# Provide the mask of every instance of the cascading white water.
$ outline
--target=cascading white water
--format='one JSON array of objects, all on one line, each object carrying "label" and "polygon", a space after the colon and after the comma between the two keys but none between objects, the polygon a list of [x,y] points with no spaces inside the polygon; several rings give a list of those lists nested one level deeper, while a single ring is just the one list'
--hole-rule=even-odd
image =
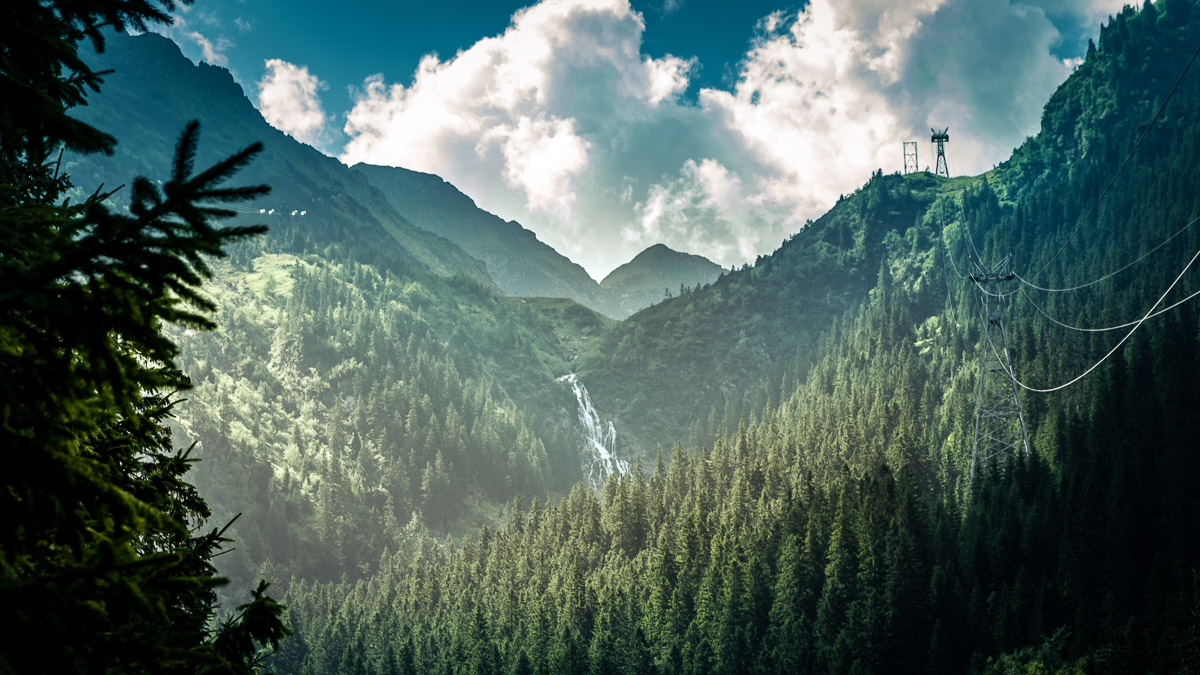
[{"label": "cascading white water", "polygon": [[617,473],[625,473],[629,471],[629,462],[616,457],[616,430],[613,421],[604,422],[596,410],[584,385],[573,373],[556,379],[561,382],[567,382],[571,385],[578,403],[579,417],[584,436],[587,442],[583,450],[585,463],[588,465],[587,478],[593,489],[600,490],[610,474]]}]

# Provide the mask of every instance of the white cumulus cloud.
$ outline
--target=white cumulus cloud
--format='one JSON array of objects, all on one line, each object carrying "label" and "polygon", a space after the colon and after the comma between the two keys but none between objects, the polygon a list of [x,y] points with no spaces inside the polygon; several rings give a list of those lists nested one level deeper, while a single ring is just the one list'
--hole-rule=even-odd
[{"label": "white cumulus cloud", "polygon": [[782,240],[866,181],[877,167],[888,173],[902,168],[902,141],[921,140],[921,166],[931,164],[928,128],[950,126],[952,173],[976,173],[990,168],[1037,128],[1043,103],[1070,72],[1100,18],[1120,9],[1121,0],[812,0],[801,10],[779,11],[762,18],[731,89],[701,89],[693,98],[685,93],[698,63],[685,55],[652,57],[643,52],[644,18],[625,0],[545,0],[516,13],[504,33],[483,39],[446,60],[427,54],[407,82],[390,82],[380,74],[366,80],[346,121],[343,161],[393,165],[442,175],[490,211],[518,220],[598,277],[655,242],[707,256],[724,265],[738,264],[775,249]]},{"label": "white cumulus cloud", "polygon": [[305,67],[295,65],[280,59],[270,59],[265,62],[266,71],[258,84],[258,108],[269,124],[303,142],[316,145],[321,142],[328,118],[322,108],[319,92],[325,85]]},{"label": "white cumulus cloud", "polygon": [[785,215],[746,192],[741,178],[716,159],[706,158],[699,161],[686,160],[678,174],[664,183],[652,185],[643,201],[635,206],[635,225],[624,229],[623,238],[641,248],[659,242],[666,242],[673,247],[687,251],[702,251],[710,259],[727,262],[752,260],[763,251],[763,217],[780,222]]},{"label": "white cumulus cloud", "polygon": [[1118,2],[1093,0],[987,3],[953,0],[813,0],[801,11],[771,14],[760,23],[760,33],[742,63],[733,91],[702,89],[698,97],[703,110],[738,141],[737,156],[747,164],[739,171],[736,191],[714,189],[712,180],[703,181],[710,161],[684,164],[677,176],[655,184],[640,207],[639,225],[626,228],[632,238],[643,241],[655,230],[646,228],[649,221],[669,223],[681,212],[667,207],[694,204],[702,186],[711,212],[704,218],[710,231],[725,234],[725,245],[713,259],[726,264],[771,251],[782,239],[832,206],[840,195],[859,187],[877,167],[889,172],[901,169],[901,141],[920,140],[922,165],[932,164],[929,127],[951,127],[951,171],[957,174],[985,172],[1037,129],[1043,103],[1079,61],[1057,57],[1051,52],[1065,39],[1046,12],[1089,18]]},{"label": "white cumulus cloud", "polygon": [[575,201],[574,184],[587,165],[588,144],[576,135],[572,121],[559,119],[533,119],[522,116],[515,128],[499,127],[492,132],[503,139],[504,175],[509,185],[525,192],[530,209],[552,213],[562,219],[569,218]]},{"label": "white cumulus cloud", "polygon": [[521,207],[565,224],[573,218],[580,179],[591,163],[596,125],[617,109],[652,111],[674,100],[687,87],[692,61],[669,56],[655,60],[640,53],[643,18],[624,0],[549,0],[516,13],[504,34],[484,39],[445,62],[433,55],[423,58],[410,84],[386,84],[381,75],[368,79],[346,121],[345,132],[351,138],[341,158],[348,163],[367,162],[395,165],[439,174],[495,207],[493,177],[499,177],[524,200]]}]

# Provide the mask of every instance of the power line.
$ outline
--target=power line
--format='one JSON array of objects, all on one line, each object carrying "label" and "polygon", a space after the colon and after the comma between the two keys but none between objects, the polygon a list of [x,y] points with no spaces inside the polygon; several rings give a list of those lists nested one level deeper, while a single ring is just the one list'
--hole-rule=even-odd
[{"label": "power line", "polygon": [[984,287],[979,287],[978,291],[979,290],[982,294],[998,298],[1003,298],[1008,297],[1015,294],[1019,291],[1019,288],[1012,291],[1001,293],[994,292],[983,288]]},{"label": "power line", "polygon": [[949,254],[949,250],[944,238],[944,209],[940,204],[938,208],[939,222],[939,239],[942,245],[943,251],[943,256],[944,260],[948,258],[955,274],[960,280],[965,279],[965,275],[961,273],[953,259]]},{"label": "power line", "polygon": [[[961,227],[966,231],[968,241],[976,260],[981,260],[982,258],[976,245],[965,215],[965,210],[964,205],[965,201],[966,187],[961,190],[961,199],[957,200],[959,206]],[[960,280],[966,276],[959,274]],[[947,179],[949,172],[947,167]]]},{"label": "power line", "polygon": [[[1122,324],[1100,328],[1086,328],[1075,326],[1062,322],[1050,315],[1027,294],[1021,293],[1020,295],[1027,301],[1044,317],[1054,323],[1062,327],[1081,332],[1106,332],[1129,327],[1135,325],[1139,321],[1132,321]],[[1199,290],[1167,307],[1157,311],[1146,318],[1154,318],[1168,312],[1177,307],[1200,295]]]},{"label": "power line", "polygon": [[956,322],[961,313],[956,296],[951,290],[946,265],[946,260],[949,259],[952,268],[955,274],[961,280],[967,277],[959,271],[946,243],[944,236],[944,208],[941,203],[934,201],[937,205],[939,218],[939,239],[942,248],[943,266],[943,277],[946,287],[948,312],[952,312]]},{"label": "power line", "polygon": [[[1076,383],[1091,373],[1103,363],[1127,341],[1155,311],[1200,255],[1199,249],[1192,258],[1167,289],[1147,312],[1119,342],[1102,358],[1078,376],[1067,382],[1051,388],[1036,388],[1028,386],[1016,378],[1011,369],[1007,371],[1012,380],[1025,390],[1037,393],[1050,393],[1063,389]],[[988,334],[988,342],[994,354],[1000,358]],[[1002,363],[1000,367],[1005,367]]]},{"label": "power line", "polygon": [[1070,243],[1085,223],[1089,220],[1112,187],[1117,179],[1125,169],[1170,100],[1200,52],[1199,46],[1177,79],[1174,85],[1128,154],[1116,173],[1112,177],[1083,218],[1079,220],[1076,226],[1067,239],[1051,258],[1033,276],[1038,276],[1055,260]]},{"label": "power line", "polygon": [[1041,291],[1058,293],[1075,291],[1096,284],[1124,271],[1135,265],[1164,246],[1197,222],[1200,222],[1200,216],[1192,220],[1153,248],[1132,262],[1117,270],[1087,283],[1067,288],[1048,288],[1036,285],[1023,278],[1018,274],[1013,273],[1022,284]]},{"label": "power line", "polygon": [[982,260],[982,257],[976,245],[970,228],[965,215],[965,206],[966,186],[961,190],[961,198],[958,202],[960,213],[960,219],[963,229],[966,231],[971,248],[975,256],[976,260]]},{"label": "power line", "polygon": [[[944,239],[944,220],[941,207],[938,205],[939,222],[937,223],[940,248],[942,256],[943,277],[947,298],[946,304],[948,309],[952,306],[953,302],[952,295],[950,288],[949,271],[946,262],[949,257],[949,252]],[[957,268],[955,264],[955,271],[957,274]],[[936,198],[934,204],[937,205]]]},{"label": "power line", "polygon": [[966,219],[964,206],[966,190],[965,187],[962,192],[962,198],[959,202],[960,214],[960,219],[962,224],[962,228],[966,231],[969,243],[976,259],[981,260],[982,258],[976,245],[969,225]]}]

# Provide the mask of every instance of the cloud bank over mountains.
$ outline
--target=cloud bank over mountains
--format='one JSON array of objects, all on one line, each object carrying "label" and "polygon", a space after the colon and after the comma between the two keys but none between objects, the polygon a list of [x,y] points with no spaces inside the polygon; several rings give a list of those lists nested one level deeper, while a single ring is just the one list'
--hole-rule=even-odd
[{"label": "cloud bank over mountains", "polygon": [[348,163],[364,162],[392,164],[439,174],[474,194],[493,176],[522,199],[528,211],[564,224],[577,219],[576,207],[583,177],[612,138],[600,130],[610,116],[646,116],[675,97],[687,86],[690,62],[674,57],[655,59],[640,54],[643,19],[624,2],[599,0],[562,2],[551,0],[515,13],[511,27],[500,36],[485,39],[443,63],[433,54],[422,59],[410,86],[384,83],[382,77],[372,78],[348,115],[345,131],[351,139],[341,157]]},{"label": "cloud bank over mountains", "polygon": [[[438,174],[472,196],[481,207],[521,222],[598,277],[653,243],[704,255],[724,265],[739,264],[765,253],[862,183],[878,168],[890,173],[902,167],[902,140],[920,140],[921,166],[929,164],[928,128],[950,126],[953,173],[976,173],[990,168],[1037,128],[1043,103],[1076,64],[1075,57],[1108,14],[1120,10],[1122,0],[1034,0],[1003,2],[957,0],[813,0],[800,10],[775,12],[761,19],[731,90],[688,87],[700,63],[687,55],[650,56],[642,50],[646,21],[626,0],[547,0],[517,12],[505,33],[482,39],[448,59],[427,55],[406,83],[375,75],[364,82],[345,118],[342,161],[391,165]],[[299,139],[317,143],[330,119],[321,108],[319,79],[305,69],[274,58],[259,84],[259,105],[268,121]]]},{"label": "cloud bank over mountains", "polygon": [[264,118],[269,124],[303,142],[316,146],[322,144],[327,121],[318,93],[325,85],[305,67],[294,65],[280,59],[266,60],[266,72],[258,84],[257,106]]}]

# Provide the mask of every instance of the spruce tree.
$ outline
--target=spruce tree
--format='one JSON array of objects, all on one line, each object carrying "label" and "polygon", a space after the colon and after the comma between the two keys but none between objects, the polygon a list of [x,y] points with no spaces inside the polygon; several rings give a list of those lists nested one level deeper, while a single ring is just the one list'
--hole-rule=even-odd
[{"label": "spruce tree", "polygon": [[184,476],[194,459],[173,447],[167,421],[188,379],[172,365],[178,350],[163,330],[169,325],[210,329],[213,306],[198,290],[212,272],[206,260],[222,256],[224,244],[264,231],[262,227],[220,227],[214,222],[235,214],[219,206],[264,195],[266,186],[224,187],[225,182],[261,149],[253,145],[199,173],[193,171],[199,129],[193,122],[181,135],[170,177],[161,188],[143,177],[133,182],[127,214],[105,205],[116,193],[98,191],[78,204],[64,198],[72,184],[58,169],[63,149],[81,153],[110,153],[116,139],[68,114],[100,86],[104,73],[91,70],[76,53],[83,39],[102,51],[105,30],[145,29],[169,21],[176,4],[170,0],[63,1],[6,3],[0,11],[0,302],[0,358],[5,376],[0,387],[0,446],[7,450],[0,492],[0,666],[0,672],[253,672],[259,644],[275,644],[285,633],[279,604],[265,594],[265,583],[223,625],[217,621],[215,588],[221,583],[210,560],[226,541],[222,530],[200,531],[210,510]]}]

